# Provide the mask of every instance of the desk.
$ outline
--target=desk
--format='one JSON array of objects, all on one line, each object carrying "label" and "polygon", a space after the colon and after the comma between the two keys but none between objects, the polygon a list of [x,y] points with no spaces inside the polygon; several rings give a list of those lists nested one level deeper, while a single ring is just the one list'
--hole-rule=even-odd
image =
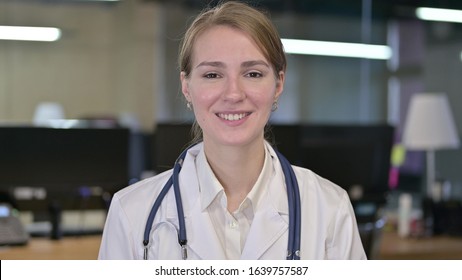
[{"label": "desk", "polygon": [[[91,260],[97,258],[98,253],[101,240],[101,235],[89,236],[65,237],[60,240],[51,240],[48,238],[32,238],[26,246],[0,247],[0,260],[37,260],[41,259],[52,260]],[[428,238],[401,238],[394,232],[383,232],[379,255],[379,259],[387,260],[426,259],[457,259],[462,260],[462,238],[446,236],[439,236]]]},{"label": "desk", "polygon": [[97,259],[101,239],[101,235],[90,236],[64,237],[59,240],[52,240],[48,238],[36,237],[31,238],[27,244],[23,246],[12,246],[0,247],[0,259],[3,260],[93,260]]},{"label": "desk", "polygon": [[438,260],[462,260],[462,237],[445,236],[445,235],[431,237],[411,238],[413,237],[405,238],[399,237],[396,232],[383,232],[379,255],[379,259],[388,260]]}]

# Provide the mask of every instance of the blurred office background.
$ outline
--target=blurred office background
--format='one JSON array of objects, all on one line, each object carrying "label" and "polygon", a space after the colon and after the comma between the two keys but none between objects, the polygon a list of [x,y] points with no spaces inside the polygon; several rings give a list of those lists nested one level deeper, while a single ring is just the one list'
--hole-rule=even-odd
[{"label": "blurred office background", "polygon": [[[160,171],[154,143],[161,143],[155,130],[161,124],[189,124],[194,116],[187,110],[180,91],[177,61],[178,44],[185,29],[195,15],[210,1],[196,0],[122,0],[118,1],[64,0],[0,0],[0,26],[30,26],[59,28],[60,32],[56,41],[0,40],[0,126],[10,128],[33,126],[38,108],[49,103],[60,106],[58,119],[81,121],[70,125],[80,128],[128,129],[127,183]],[[250,2],[269,11],[272,19],[283,38],[323,41],[357,43],[388,46],[392,53],[390,58],[368,59],[358,57],[288,54],[288,68],[285,89],[278,109],[272,116],[271,123],[277,126],[388,126],[393,128],[392,146],[401,148],[403,130],[411,97],[420,92],[442,92],[447,96],[457,130],[462,132],[462,23],[423,20],[416,16],[416,7],[429,7],[462,10],[462,2],[455,0],[288,0],[259,0]],[[405,147],[398,152],[396,180],[387,186],[385,209],[391,213],[387,221],[399,218],[399,196],[403,193],[411,193],[415,208],[421,208],[420,200],[425,192],[425,151],[407,151]],[[448,200],[462,201],[462,150],[458,148],[436,151],[436,180],[450,188]],[[91,188],[77,191],[79,199],[94,193],[103,194]],[[104,211],[94,223],[96,228],[104,219]],[[70,215],[68,221],[79,223],[83,219]],[[108,189],[109,194],[122,186],[118,185]],[[459,227],[451,233],[462,234]],[[4,192],[8,185],[0,182]],[[67,126],[61,122],[58,127]]]}]

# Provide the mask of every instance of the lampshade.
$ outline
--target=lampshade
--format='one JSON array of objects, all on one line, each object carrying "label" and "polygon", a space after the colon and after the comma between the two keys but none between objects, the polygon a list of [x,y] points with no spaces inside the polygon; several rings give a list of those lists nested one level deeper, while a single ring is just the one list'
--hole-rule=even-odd
[{"label": "lampshade", "polygon": [[443,93],[417,93],[412,96],[407,116],[404,127],[403,138],[403,144],[410,150],[433,150],[455,148],[459,147],[459,140],[457,131],[448,102],[447,96]]}]

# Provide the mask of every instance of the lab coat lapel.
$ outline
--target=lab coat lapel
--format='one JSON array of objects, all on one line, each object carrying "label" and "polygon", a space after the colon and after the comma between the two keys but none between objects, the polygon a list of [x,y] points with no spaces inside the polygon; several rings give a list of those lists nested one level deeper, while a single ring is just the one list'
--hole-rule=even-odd
[{"label": "lab coat lapel", "polygon": [[[242,254],[241,259],[260,259],[271,247],[275,246],[276,243],[288,229],[288,224],[281,214],[273,208],[274,209],[266,209],[263,211],[257,212],[252,223],[244,248]],[[285,248],[276,249],[283,254],[285,253]]]},{"label": "lab coat lapel", "polygon": [[188,245],[191,252],[196,254],[198,259],[206,259],[210,260],[215,259],[225,259],[224,250],[223,252],[221,243],[215,233],[215,230],[208,213],[206,211],[202,211],[201,207],[197,174],[195,167],[195,158],[201,148],[202,144],[200,144],[195,147],[191,148],[185,160],[182,171],[179,178],[180,182],[182,197],[189,199],[182,199],[185,215],[185,224],[187,233]]},{"label": "lab coat lapel", "polygon": [[191,250],[196,254],[197,254],[199,259],[213,260],[226,259],[222,245],[217,236],[209,215],[206,211],[201,211],[201,206],[198,200],[191,211],[191,216],[186,218],[186,226],[188,230],[187,234],[188,236],[188,244]]},{"label": "lab coat lapel", "polygon": [[[276,156],[272,153],[273,161],[273,176],[268,184],[266,194],[262,199],[260,208],[255,214],[242,254],[241,259],[259,259],[266,255],[265,258],[278,259],[285,256],[287,248],[287,237],[282,237],[288,230],[288,215],[287,194],[282,170]],[[274,249],[272,254],[264,254],[270,249]]]}]

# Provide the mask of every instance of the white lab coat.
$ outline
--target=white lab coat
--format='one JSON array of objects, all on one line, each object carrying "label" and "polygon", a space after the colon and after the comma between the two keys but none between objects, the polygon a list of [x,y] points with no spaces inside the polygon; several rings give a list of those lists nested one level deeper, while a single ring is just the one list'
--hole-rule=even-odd
[{"label": "white lab coat", "polygon": [[[353,210],[348,195],[342,188],[304,168],[294,167],[300,189],[301,205],[301,259],[365,259],[366,257],[360,238]],[[172,173],[171,170],[137,183],[118,192],[113,197],[104,230],[98,259],[143,259],[144,248],[142,241],[148,215],[157,196]],[[240,259],[285,259],[288,242],[288,203],[282,168],[273,149],[269,148],[273,161],[274,173],[263,202],[264,207],[256,212]],[[180,173],[179,180],[185,216],[188,244],[188,259],[226,259],[220,242],[215,234],[214,227],[207,212],[201,210],[198,182],[194,159],[203,147],[201,143],[189,150]],[[181,259],[181,251],[178,242],[178,220],[175,199],[172,187],[158,210],[151,230],[148,257],[152,259]]]}]

